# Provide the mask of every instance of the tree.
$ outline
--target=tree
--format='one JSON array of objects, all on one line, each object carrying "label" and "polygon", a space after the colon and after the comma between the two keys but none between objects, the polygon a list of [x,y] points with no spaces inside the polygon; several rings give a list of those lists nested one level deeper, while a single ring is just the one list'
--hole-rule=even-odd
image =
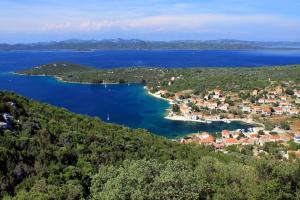
[{"label": "tree", "polygon": [[172,111],[176,113],[180,112],[180,106],[179,108],[178,104],[173,104],[172,107]]},{"label": "tree", "polygon": [[280,123],[280,127],[285,130],[290,130],[290,126],[288,122],[286,121],[281,121]]},{"label": "tree", "polygon": [[290,95],[294,95],[294,91],[290,88],[287,88],[285,92],[286,94]]}]

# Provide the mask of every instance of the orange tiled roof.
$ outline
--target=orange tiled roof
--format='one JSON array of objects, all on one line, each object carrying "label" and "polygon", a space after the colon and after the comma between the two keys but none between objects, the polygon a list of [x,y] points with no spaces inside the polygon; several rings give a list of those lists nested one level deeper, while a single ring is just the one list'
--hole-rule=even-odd
[{"label": "orange tiled roof", "polygon": [[229,143],[233,144],[238,142],[237,139],[233,138],[228,138],[224,140],[225,143]]},{"label": "orange tiled roof", "polygon": [[210,135],[208,135],[210,136],[204,139],[199,140],[199,144],[203,144],[212,143],[214,142],[214,137]]},{"label": "orange tiled roof", "polygon": [[271,135],[271,137],[269,138],[274,139],[280,139],[280,136],[278,135]]},{"label": "orange tiled roof", "polygon": [[268,107],[264,107],[262,108],[263,112],[267,112],[267,113],[271,112],[271,109]]},{"label": "orange tiled roof", "polygon": [[223,130],[221,134],[224,135],[230,135],[230,132],[227,130]]}]

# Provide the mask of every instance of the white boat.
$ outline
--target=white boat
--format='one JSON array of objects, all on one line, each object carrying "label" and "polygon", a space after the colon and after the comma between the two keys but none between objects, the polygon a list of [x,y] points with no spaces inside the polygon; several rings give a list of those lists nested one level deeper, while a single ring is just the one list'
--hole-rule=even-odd
[{"label": "white boat", "polygon": [[107,121],[111,120],[110,119],[109,113],[107,116]]}]

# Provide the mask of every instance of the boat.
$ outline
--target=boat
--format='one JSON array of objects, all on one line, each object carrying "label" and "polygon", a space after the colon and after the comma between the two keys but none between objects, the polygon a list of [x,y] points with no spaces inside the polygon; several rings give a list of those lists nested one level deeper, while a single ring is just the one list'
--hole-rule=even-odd
[{"label": "boat", "polygon": [[107,116],[107,121],[111,120],[110,119],[109,113]]}]

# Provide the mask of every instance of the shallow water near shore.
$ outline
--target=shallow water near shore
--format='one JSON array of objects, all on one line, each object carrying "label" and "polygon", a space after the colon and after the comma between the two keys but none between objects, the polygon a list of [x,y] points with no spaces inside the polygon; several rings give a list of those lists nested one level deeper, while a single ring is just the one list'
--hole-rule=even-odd
[{"label": "shallow water near shore", "polygon": [[[207,131],[212,133],[226,129],[232,130],[249,127],[249,125],[233,122],[229,124],[222,122],[214,122],[210,124],[205,124],[196,122],[174,121],[164,119],[166,109],[169,108],[169,104],[165,101],[151,96],[144,90],[143,85],[135,84],[118,84],[108,85],[105,89],[104,85],[64,83],[49,77],[29,76],[21,76],[12,74],[7,72],[30,68],[37,65],[58,61],[68,61],[93,66],[100,68],[130,66],[144,63],[147,66],[177,67],[190,66],[208,66],[212,61],[222,63],[217,66],[229,66],[228,59],[233,56],[237,57],[237,60],[246,60],[242,66],[256,66],[259,61],[269,58],[269,62],[275,64],[285,64],[300,63],[300,56],[299,52],[269,54],[265,53],[260,54],[256,51],[252,52],[234,52],[198,51],[140,51],[96,52],[54,52],[0,52],[0,90],[6,90],[15,92],[26,97],[57,106],[65,108],[73,112],[101,118],[102,120],[135,128],[144,128],[156,134],[171,138],[201,131]],[[257,62],[250,62],[256,56]],[[274,63],[274,60],[281,60],[277,63]],[[231,64],[236,65],[236,61]],[[264,62],[262,65],[269,64]],[[178,59],[175,57],[181,55]]]}]

